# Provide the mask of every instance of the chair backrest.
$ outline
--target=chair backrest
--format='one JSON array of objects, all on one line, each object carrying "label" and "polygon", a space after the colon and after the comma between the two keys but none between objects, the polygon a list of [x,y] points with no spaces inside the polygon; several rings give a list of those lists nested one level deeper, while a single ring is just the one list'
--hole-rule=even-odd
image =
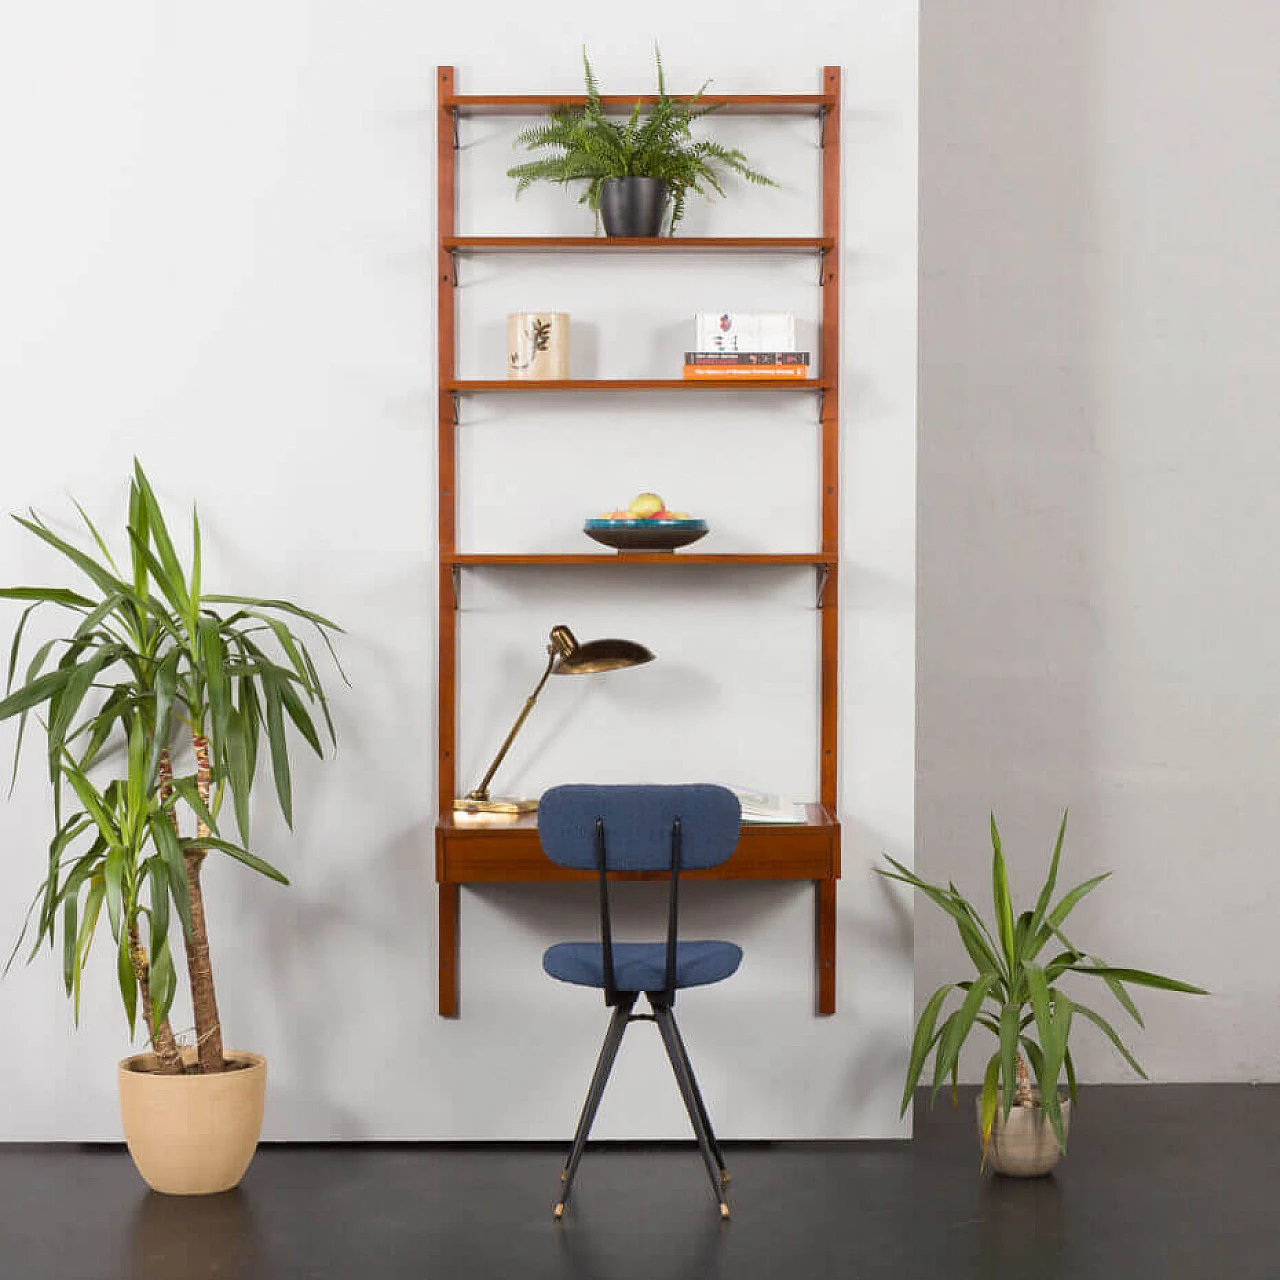
[{"label": "chair backrest", "polygon": [[736,847],[740,829],[740,805],[734,793],[725,787],[709,784],[659,785],[595,785],[573,784],[554,787],[543,794],[538,808],[538,830],[543,850],[552,861],[569,868],[597,870],[597,820],[603,820],[607,866],[610,871],[670,871],[672,864],[672,828],[678,818],[680,826],[680,871],[713,867],[727,861]]}]

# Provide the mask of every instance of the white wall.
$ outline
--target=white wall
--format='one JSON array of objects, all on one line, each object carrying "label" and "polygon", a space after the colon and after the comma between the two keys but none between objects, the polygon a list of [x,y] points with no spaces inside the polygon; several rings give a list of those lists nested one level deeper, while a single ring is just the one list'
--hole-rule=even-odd
[{"label": "white wall", "polygon": [[[1276,1080],[1280,1044],[1277,697],[1280,596],[1277,575],[1280,373],[1273,351],[1280,307],[1277,45],[1280,10],[1240,0],[1213,8],[1185,0],[1026,5],[1022,0],[934,0],[922,17],[919,866],[985,896],[989,882],[988,808],[997,810],[1023,893],[1034,891],[1063,805],[1071,805],[1067,865],[1077,881],[1106,868],[1116,873],[1078,911],[1077,940],[1114,961],[1171,972],[1213,989],[1209,1001],[1154,994],[1140,1001],[1149,1025],[1128,1041],[1156,1080]],[[918,998],[954,975],[963,955],[939,921],[920,913],[917,932]],[[1077,1063],[1091,1081],[1134,1078],[1105,1040],[1082,1027]]]},{"label": "white wall", "polygon": [[[434,1012],[434,96],[436,64],[454,63],[464,91],[575,91],[584,40],[609,90],[647,91],[655,33],[677,90],[713,74],[718,91],[815,91],[824,62],[846,69],[843,792],[845,827],[837,1017],[813,1017],[811,891],[781,886],[689,887],[688,924],[742,940],[749,958],[733,984],[682,999],[684,1029],[724,1136],[837,1137],[899,1134],[896,1101],[912,1003],[910,924],[868,870],[883,848],[909,858],[913,844],[916,4],[793,7],[780,26],[774,6],[746,4],[693,28],[684,7],[659,0],[640,29],[596,4],[561,4],[555,24],[508,0],[479,10],[404,3],[227,5],[214,17],[138,1],[66,14],[9,10],[0,27],[0,144],[7,192],[0,218],[0,510],[34,506],[66,526],[72,493],[101,521],[118,524],[130,457],[140,455],[173,513],[199,498],[209,584],[294,598],[343,622],[351,691],[337,689],[338,759],[300,764],[295,835],[260,805],[260,850],[295,878],[283,891],[227,865],[207,874],[214,955],[228,1043],[264,1051],[271,1061],[268,1138],[563,1138],[571,1131],[605,1018],[598,1001],[541,976],[542,948],[590,924],[588,893],[503,886],[463,893],[462,1018],[444,1022]],[[694,579],[669,595],[647,584],[634,598],[570,575],[536,584],[495,574],[467,586],[463,775],[482,765],[536,674],[549,622],[647,639],[662,656],[651,668],[550,691],[512,758],[506,785],[529,788],[590,769],[622,775],[698,772],[813,789],[812,668],[778,676],[774,656],[814,653],[811,581],[792,578]],[[574,523],[649,486],[709,515],[726,545],[817,538],[804,484],[812,473],[813,406],[733,418],[680,401],[662,410],[608,401],[594,423],[578,402],[522,417],[471,401],[462,449],[484,510],[463,509],[465,538],[575,546]],[[0,1139],[116,1139],[113,1063],[129,1049],[104,956],[76,1033],[50,958],[0,983]],[[561,277],[536,264],[464,265],[463,367],[492,366],[494,317],[562,285],[577,318],[610,316],[623,296],[585,260]],[[639,1028],[600,1117],[600,1136],[683,1136],[687,1127],[656,1041]],[[48,808],[34,754],[0,817],[5,872],[0,937],[13,937],[40,872]],[[743,274],[714,264],[651,278],[626,263],[626,304],[644,325],[676,325],[697,296],[757,301]],[[758,228],[817,216],[790,190],[690,213],[687,230]],[[471,229],[577,228],[581,210],[552,191],[513,204],[505,182]],[[60,568],[8,522],[0,528],[0,581],[47,581]],[[814,305],[810,260],[774,269],[742,263],[763,291]],[[793,125],[771,126],[751,148],[766,167],[813,157]],[[476,121],[463,162],[511,163],[509,148]],[[605,440],[595,473],[547,445]],[[706,658],[718,641],[730,657],[718,680]]]}]

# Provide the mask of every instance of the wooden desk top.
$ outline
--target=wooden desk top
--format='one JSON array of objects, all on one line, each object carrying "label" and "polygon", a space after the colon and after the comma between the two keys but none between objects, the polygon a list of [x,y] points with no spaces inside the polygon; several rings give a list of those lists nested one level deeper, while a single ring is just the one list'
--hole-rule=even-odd
[{"label": "wooden desk top", "polygon": [[[442,883],[518,882],[575,882],[595,879],[595,872],[563,868],[547,859],[537,838],[536,814],[531,813],[501,824],[455,824],[452,813],[441,817],[436,826],[437,880]],[[805,805],[807,821],[797,824],[742,824],[740,840],[733,856],[718,868],[682,873],[689,879],[819,880],[839,877],[839,823],[820,804]],[[617,873],[615,879],[666,879],[666,873]]]}]

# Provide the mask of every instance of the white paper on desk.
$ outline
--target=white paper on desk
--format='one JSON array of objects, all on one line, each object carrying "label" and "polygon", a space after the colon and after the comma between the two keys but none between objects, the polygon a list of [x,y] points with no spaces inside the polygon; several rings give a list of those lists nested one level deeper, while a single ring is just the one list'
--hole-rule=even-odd
[{"label": "white paper on desk", "polygon": [[746,823],[783,823],[800,824],[807,820],[804,805],[785,794],[732,786],[730,788],[738,799],[741,807],[741,822]]}]

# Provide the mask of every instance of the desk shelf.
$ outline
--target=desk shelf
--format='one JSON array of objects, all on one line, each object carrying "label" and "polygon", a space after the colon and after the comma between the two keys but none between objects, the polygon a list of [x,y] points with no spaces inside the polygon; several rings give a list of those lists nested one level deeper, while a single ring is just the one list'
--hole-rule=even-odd
[{"label": "desk shelf", "polygon": [[[436,877],[439,888],[439,955],[442,1013],[459,1014],[458,965],[460,890],[464,885],[494,883],[596,883],[596,872],[568,869],[551,862],[542,851],[537,834],[536,815],[530,814],[499,824],[460,824],[448,813],[436,825]],[[713,868],[682,873],[681,881],[810,881],[816,887],[815,954],[817,1013],[832,1012],[822,1004],[835,963],[835,885],[840,873],[840,824],[823,805],[807,804],[804,824],[742,824],[737,850],[727,862]],[[665,873],[612,873],[611,880],[667,880]]]}]

